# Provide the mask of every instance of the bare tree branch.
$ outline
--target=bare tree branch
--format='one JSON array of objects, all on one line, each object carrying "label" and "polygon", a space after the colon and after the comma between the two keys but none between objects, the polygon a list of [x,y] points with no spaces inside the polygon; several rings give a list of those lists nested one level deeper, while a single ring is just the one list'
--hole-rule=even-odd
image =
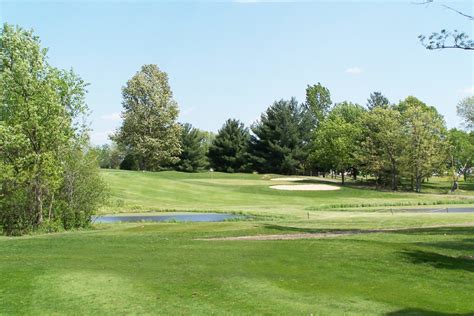
[{"label": "bare tree branch", "polygon": [[413,4],[418,5],[422,5],[426,4],[428,5],[434,2],[434,0],[425,0],[427,1],[416,2],[412,2]]},{"label": "bare tree branch", "polygon": [[[466,14],[458,10],[446,5],[443,5],[444,8],[445,6],[445,8],[453,11],[465,17],[466,17],[471,20],[474,20],[474,16]],[[434,0],[430,0],[432,1]]]},{"label": "bare tree branch", "polygon": [[[442,4],[443,7],[447,9],[455,12],[471,20],[474,20],[474,16],[467,14],[452,7],[444,4]],[[412,2],[413,4],[418,5],[428,5],[434,3],[434,0],[423,0],[425,1],[416,2]]]}]

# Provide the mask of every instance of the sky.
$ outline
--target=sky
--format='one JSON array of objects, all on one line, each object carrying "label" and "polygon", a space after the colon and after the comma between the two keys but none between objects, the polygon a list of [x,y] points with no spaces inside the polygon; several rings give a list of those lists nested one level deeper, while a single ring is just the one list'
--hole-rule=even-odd
[{"label": "sky", "polygon": [[156,64],[169,75],[170,85],[180,109],[179,122],[188,122],[201,129],[216,132],[228,118],[238,118],[249,127],[275,100],[295,98],[304,103],[306,85],[320,83],[330,89],[333,102],[350,101],[365,105],[371,91],[381,91],[393,103],[412,95],[433,106],[445,117],[448,127],[461,127],[461,121],[456,115],[456,104],[463,98],[474,94],[474,52],[458,50],[428,51],[419,43],[417,36],[446,28],[461,30],[473,36],[473,25],[469,20],[442,6],[442,3],[473,14],[473,1],[456,2],[436,1],[429,5],[418,5],[411,1],[277,1],[242,0],[234,1],[174,1],[75,1],[34,2],[0,0],[0,21],[32,29],[40,38],[43,46],[49,48],[49,63],[59,68],[72,69],[90,84],[86,100],[91,110],[91,142],[97,145],[108,142],[108,137],[121,123],[121,89],[143,64]]}]

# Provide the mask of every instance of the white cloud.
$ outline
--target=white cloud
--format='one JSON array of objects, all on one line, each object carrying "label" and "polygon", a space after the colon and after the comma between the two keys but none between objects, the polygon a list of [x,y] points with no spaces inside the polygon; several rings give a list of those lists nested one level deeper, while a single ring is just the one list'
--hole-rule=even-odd
[{"label": "white cloud", "polygon": [[120,121],[121,119],[121,114],[117,112],[113,113],[107,114],[100,116],[101,119],[109,121]]},{"label": "white cloud", "polygon": [[462,93],[470,95],[474,95],[474,86],[467,88],[462,90]]},{"label": "white cloud", "polygon": [[353,75],[357,75],[362,73],[363,71],[363,69],[359,67],[352,67],[347,69],[346,68],[346,73]]}]

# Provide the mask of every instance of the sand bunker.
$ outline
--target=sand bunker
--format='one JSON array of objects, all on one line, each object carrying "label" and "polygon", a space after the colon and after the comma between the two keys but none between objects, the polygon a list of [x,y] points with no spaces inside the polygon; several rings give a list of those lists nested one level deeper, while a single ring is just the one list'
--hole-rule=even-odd
[{"label": "sand bunker", "polygon": [[328,185],[324,184],[305,184],[303,185],[278,185],[270,186],[271,189],[281,190],[298,191],[323,191],[338,190],[341,188],[337,186]]},{"label": "sand bunker", "polygon": [[289,177],[285,177],[281,178],[273,178],[269,180],[274,181],[285,181],[289,182],[298,181],[306,180],[306,178]]}]

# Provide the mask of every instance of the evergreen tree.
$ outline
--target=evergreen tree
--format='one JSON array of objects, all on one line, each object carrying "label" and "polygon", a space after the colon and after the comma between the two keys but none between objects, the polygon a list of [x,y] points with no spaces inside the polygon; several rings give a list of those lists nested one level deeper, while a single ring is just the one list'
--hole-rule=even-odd
[{"label": "evergreen tree", "polygon": [[187,123],[182,125],[181,141],[181,145],[182,151],[179,158],[180,158],[179,162],[176,165],[176,169],[182,171],[191,172],[195,172],[206,167],[207,163],[208,163],[206,155],[208,150],[206,142],[206,136],[203,132],[196,128],[193,128],[191,124]]},{"label": "evergreen tree", "polygon": [[260,119],[252,128],[254,135],[252,138],[252,155],[257,169],[261,172],[269,173],[292,174],[303,172],[308,152],[306,148],[309,145],[306,139],[307,132],[303,123],[305,118],[305,109],[299,105],[295,98],[288,101],[284,100],[276,101],[262,114]]},{"label": "evergreen tree", "polygon": [[388,107],[389,105],[389,100],[380,92],[373,92],[367,100],[367,107],[369,110],[373,109],[377,107]]},{"label": "evergreen tree", "polygon": [[216,171],[229,172],[244,172],[250,170],[250,164],[248,151],[249,149],[250,134],[248,129],[244,127],[244,124],[237,120],[233,119],[229,119],[225,123],[212,142],[210,146],[208,155],[211,165]]}]

